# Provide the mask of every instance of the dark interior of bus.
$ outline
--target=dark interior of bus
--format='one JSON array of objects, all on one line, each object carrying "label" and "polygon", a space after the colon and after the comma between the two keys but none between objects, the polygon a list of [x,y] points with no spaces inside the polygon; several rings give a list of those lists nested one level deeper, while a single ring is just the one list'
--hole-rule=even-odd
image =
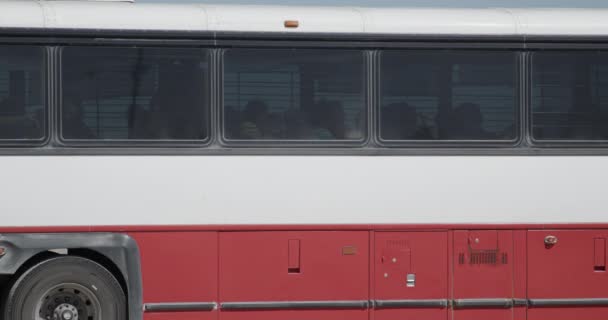
[{"label": "dark interior of bus", "polygon": [[[63,140],[104,141],[205,141],[210,135],[210,95],[211,89],[210,50],[198,48],[78,47],[61,47],[60,133]],[[362,141],[367,138],[369,81],[365,51],[349,49],[255,49],[234,48],[223,50],[221,126],[223,140],[239,142],[265,141],[287,142]],[[389,142],[428,141],[511,141],[519,137],[521,101],[519,52],[509,51],[418,50],[386,50],[381,52],[379,67],[373,69],[378,75],[377,133],[379,140]],[[532,53],[531,88],[525,90],[530,103],[531,137],[538,141],[608,141],[608,54],[600,52],[542,51]],[[46,67],[44,47],[4,45],[0,62],[0,139],[6,141],[32,141],[46,137]]]},{"label": "dark interior of bus", "polygon": [[38,140],[43,138],[45,134],[44,77],[45,72],[43,50],[35,47],[2,47],[0,63],[0,140],[12,140],[19,141]]},{"label": "dark interior of bus", "polygon": [[207,53],[203,50],[136,48],[138,49],[112,48],[72,47],[63,51],[62,139],[69,140],[205,140],[208,135],[207,121],[208,73]]},{"label": "dark interior of bus", "polygon": [[232,140],[359,140],[364,138],[366,114],[365,67],[364,55],[359,51],[344,50],[329,52],[321,50],[280,50],[248,49],[246,50],[229,50],[225,53],[224,86],[224,113],[225,139]]}]

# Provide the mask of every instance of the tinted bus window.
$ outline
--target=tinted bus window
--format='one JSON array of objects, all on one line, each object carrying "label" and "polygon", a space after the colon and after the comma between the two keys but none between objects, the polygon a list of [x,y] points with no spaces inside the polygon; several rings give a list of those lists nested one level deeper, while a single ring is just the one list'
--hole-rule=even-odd
[{"label": "tinted bus window", "polygon": [[517,137],[516,120],[518,102],[517,83],[517,54],[512,52],[402,51],[384,51],[381,57],[381,83],[380,138],[385,141],[414,140],[430,141],[513,140]]},{"label": "tinted bus window", "polygon": [[208,72],[207,52],[201,49],[66,47],[62,54],[62,68],[63,74],[61,120],[62,138],[68,140],[204,140],[208,137],[207,120],[208,102],[207,78]]},{"label": "tinted bus window", "polygon": [[533,54],[532,104],[532,132],[535,140],[564,140],[568,141],[583,140],[591,141],[608,140],[608,53],[596,52],[591,53],[579,52],[541,52]]},{"label": "tinted bus window", "polygon": [[28,141],[41,140],[45,138],[45,126],[44,61],[44,48],[25,46],[0,46],[0,140],[9,141]]},{"label": "tinted bus window", "polygon": [[273,49],[235,49],[225,51],[224,76],[224,138],[231,140],[281,140],[304,141],[359,140],[364,139],[365,127],[365,96],[364,57],[362,52],[349,50]]}]

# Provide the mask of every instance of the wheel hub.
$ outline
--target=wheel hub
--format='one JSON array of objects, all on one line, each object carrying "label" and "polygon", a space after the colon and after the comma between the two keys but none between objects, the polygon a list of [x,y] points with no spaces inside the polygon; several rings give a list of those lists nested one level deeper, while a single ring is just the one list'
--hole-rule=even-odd
[{"label": "wheel hub", "polygon": [[53,320],[78,320],[78,311],[76,307],[70,304],[65,303],[56,307],[54,311]]},{"label": "wheel hub", "polygon": [[71,283],[65,283],[56,286],[47,291],[40,299],[36,309],[37,310],[35,320],[101,320],[101,308],[99,300],[93,292],[87,288],[79,284]]}]

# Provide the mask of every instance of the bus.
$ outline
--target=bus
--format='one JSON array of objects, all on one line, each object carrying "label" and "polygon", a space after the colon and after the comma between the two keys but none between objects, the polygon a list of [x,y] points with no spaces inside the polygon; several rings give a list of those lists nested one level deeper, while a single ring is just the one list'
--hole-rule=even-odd
[{"label": "bus", "polygon": [[601,9],[491,9],[312,7],[134,3],[130,1],[24,1],[0,1],[0,259],[1,317],[5,320],[487,320],[608,320],[608,274],[606,270],[608,209],[608,11]]}]

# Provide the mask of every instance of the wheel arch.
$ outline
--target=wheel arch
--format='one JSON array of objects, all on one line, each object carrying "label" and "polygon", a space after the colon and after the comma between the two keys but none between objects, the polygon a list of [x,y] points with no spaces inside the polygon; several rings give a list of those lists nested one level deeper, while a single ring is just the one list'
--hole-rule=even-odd
[{"label": "wheel arch", "polygon": [[57,255],[66,254],[83,257],[96,262],[108,269],[117,279],[125,291],[128,303],[128,315],[130,320],[143,320],[143,295],[139,249],[135,240],[126,234],[110,233],[30,233],[26,234],[0,234],[0,248],[4,248],[4,253],[0,258],[0,275],[13,276],[26,269],[31,265]]}]

